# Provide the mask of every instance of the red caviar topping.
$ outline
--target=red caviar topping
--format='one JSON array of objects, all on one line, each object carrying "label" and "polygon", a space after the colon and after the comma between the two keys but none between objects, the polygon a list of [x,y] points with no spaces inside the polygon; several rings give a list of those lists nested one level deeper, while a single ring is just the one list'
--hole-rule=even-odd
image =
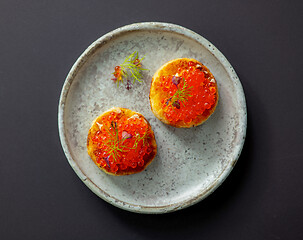
[{"label": "red caviar topping", "polygon": [[144,118],[137,115],[136,114],[130,117],[126,116],[127,115],[117,116],[121,113],[111,112],[111,113],[100,118],[97,123],[99,130],[92,134],[91,138],[96,147],[95,153],[97,164],[108,172],[115,173],[122,171],[132,170],[139,171],[143,169],[147,160],[149,160],[149,155],[152,151],[151,144],[153,134],[148,124]]},{"label": "red caviar topping", "polygon": [[120,66],[116,66],[115,68],[115,72],[113,74],[115,78],[113,78],[111,79],[115,82],[118,81],[118,82],[122,80],[123,74],[122,70]]},{"label": "red caviar topping", "polygon": [[192,62],[188,62],[188,68],[178,68],[175,75],[162,76],[160,81],[158,83],[158,88],[161,92],[163,97],[161,102],[165,117],[169,122],[174,123],[181,121],[188,123],[202,115],[207,117],[211,108],[216,105],[217,97],[217,90],[215,80],[210,78],[209,74],[204,73],[202,66]]}]

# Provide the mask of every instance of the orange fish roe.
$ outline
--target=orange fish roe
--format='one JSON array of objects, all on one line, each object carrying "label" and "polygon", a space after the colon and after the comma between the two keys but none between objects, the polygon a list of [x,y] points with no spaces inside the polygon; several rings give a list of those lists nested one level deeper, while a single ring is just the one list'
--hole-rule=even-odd
[{"label": "orange fish roe", "polygon": [[176,73],[174,75],[162,76],[156,87],[160,92],[162,97],[161,102],[164,115],[169,122],[174,123],[181,121],[188,123],[201,115],[206,117],[209,115],[209,111],[215,106],[217,99],[217,92],[215,80],[210,78],[207,73],[204,73],[203,68],[199,65],[197,65],[192,62],[188,62],[188,68],[178,68]]},{"label": "orange fish roe", "polygon": [[112,112],[111,113],[101,117],[96,123],[99,129],[92,134],[91,139],[95,147],[94,153],[96,157],[96,163],[102,168],[111,173],[120,173],[124,171],[126,172],[131,169],[132,172],[138,172],[144,169],[144,167],[150,160],[149,156],[152,152],[152,148],[151,143],[153,135],[149,125],[144,118],[137,115],[136,114],[130,117],[125,115],[120,116],[120,113]]}]

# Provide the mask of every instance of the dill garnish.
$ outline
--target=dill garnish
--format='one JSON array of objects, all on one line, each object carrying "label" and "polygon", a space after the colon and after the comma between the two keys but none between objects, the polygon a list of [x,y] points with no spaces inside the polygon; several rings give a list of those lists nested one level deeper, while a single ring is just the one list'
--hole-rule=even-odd
[{"label": "dill garnish", "polygon": [[183,77],[183,86],[178,88],[178,86],[177,85],[177,89],[173,96],[168,99],[167,98],[166,105],[169,105],[178,109],[180,109],[180,104],[182,103],[184,107],[184,103],[187,102],[189,97],[192,97],[191,92],[191,88],[192,90],[193,86],[189,87],[185,79]]},{"label": "dill garnish", "polygon": [[140,59],[137,51],[125,58],[124,62],[120,65],[115,67],[115,72],[112,74],[116,77],[112,79],[112,80],[117,83],[117,86],[119,86],[119,82],[123,82],[124,79],[127,79],[127,84],[126,88],[129,90],[131,88],[130,85],[131,84],[130,80],[132,79],[134,84],[136,82],[134,81],[142,82],[142,71],[147,70],[149,69],[146,69],[142,68],[142,60],[145,58],[143,57]]},{"label": "dill garnish", "polygon": [[[135,137],[130,134],[126,135],[120,139],[119,136],[119,132],[117,124],[117,122],[112,121],[110,126],[112,126],[110,128],[104,124],[105,128],[109,135],[109,137],[103,144],[106,149],[106,151],[109,155],[113,157],[115,163],[120,156],[120,153],[125,152],[132,149],[136,149],[138,147],[138,143],[143,140],[143,147],[146,143],[146,141],[149,137],[149,133],[151,133],[147,130],[142,136],[138,133],[136,133]],[[135,139],[135,143],[134,141],[133,146],[129,146],[126,140],[133,138],[134,137]]]}]

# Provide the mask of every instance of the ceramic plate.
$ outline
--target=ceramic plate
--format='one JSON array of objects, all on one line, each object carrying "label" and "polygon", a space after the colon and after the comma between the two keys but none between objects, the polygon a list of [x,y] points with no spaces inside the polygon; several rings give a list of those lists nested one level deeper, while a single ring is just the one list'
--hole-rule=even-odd
[{"label": "ceramic plate", "polygon": [[[93,192],[106,201],[116,206],[129,211],[145,213],[162,213],[174,211],[190,206],[205,198],[219,186],[229,174],[236,162],[242,149],[246,132],[246,107],[244,93],[240,82],[234,70],[225,57],[209,41],[188,29],[173,24],[149,22],[129,25],[117,29],[103,36],[96,41],[81,55],[72,68],[65,81],[60,98],[58,119],[60,137],[63,148],[69,163],[81,179]],[[152,113],[148,97],[152,76],[159,67],[170,60],[183,57],[196,59],[208,67],[217,80],[220,98],[216,111],[203,125],[189,129],[180,129],[168,126],[159,121]],[[155,133],[158,149],[157,157],[143,172],[128,176],[111,176],[106,174],[97,167],[87,154],[86,143],[88,131],[93,120],[103,112],[113,106],[127,108],[142,113],[150,123]],[[142,84],[136,83],[131,90],[127,90],[122,84],[118,88],[111,79],[115,66],[119,64],[134,51],[139,51],[139,57],[145,56],[143,67],[150,69],[144,73]]]}]

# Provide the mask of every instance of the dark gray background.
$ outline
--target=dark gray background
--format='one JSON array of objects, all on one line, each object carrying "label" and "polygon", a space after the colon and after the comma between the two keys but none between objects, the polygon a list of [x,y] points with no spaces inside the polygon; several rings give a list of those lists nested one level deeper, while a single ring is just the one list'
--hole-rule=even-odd
[{"label": "dark gray background", "polygon": [[[302,104],[303,76],[302,20],[303,6],[302,1],[235,1],[135,1],[107,1],[85,0],[63,1],[57,0],[47,1],[1,0],[0,5],[0,128],[1,135],[0,188],[0,239],[123,239],[157,239],[303,239],[303,186],[303,108]],[[246,142],[240,159],[229,177],[211,196],[193,207],[167,215],[142,215],[124,211],[110,205],[97,197],[81,182],[67,162],[59,141],[57,126],[57,108],[60,92],[66,76],[75,60],[91,43],[104,34],[120,26],[143,21],[159,21],[179,24],[196,32],[211,41],[228,59],[238,73],[246,94],[248,111],[248,126]]]}]

